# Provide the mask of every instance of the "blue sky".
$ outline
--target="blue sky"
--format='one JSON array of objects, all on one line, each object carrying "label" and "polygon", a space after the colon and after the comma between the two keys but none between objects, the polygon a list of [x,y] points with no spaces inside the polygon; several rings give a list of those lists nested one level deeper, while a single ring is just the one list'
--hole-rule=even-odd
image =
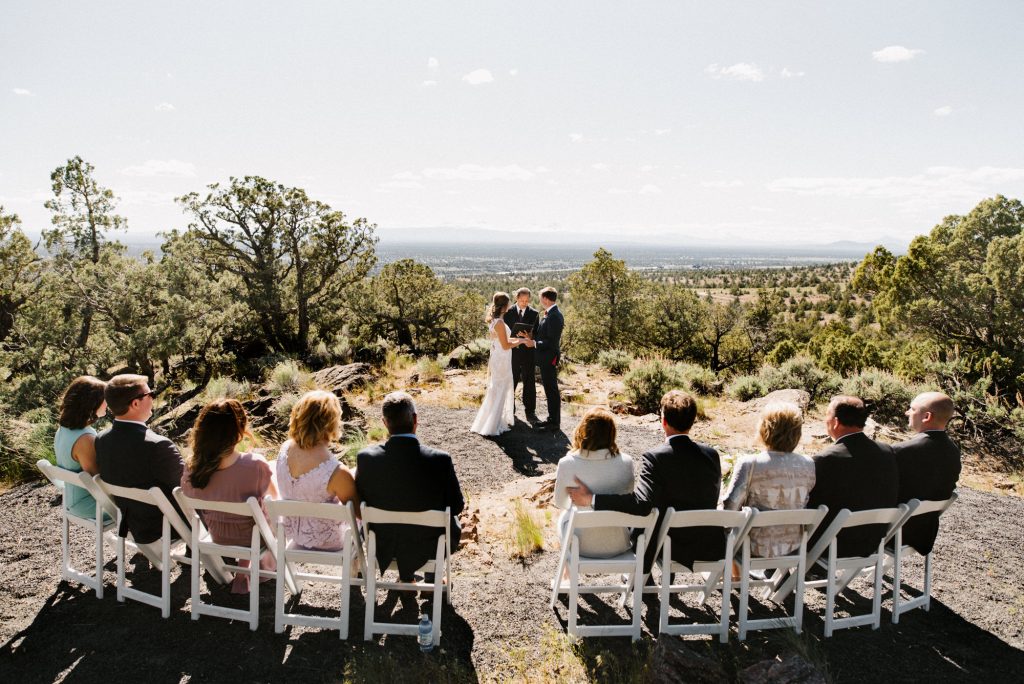
[{"label": "blue sky", "polygon": [[422,235],[471,235],[475,229],[556,232],[572,242],[603,234],[646,241],[796,243],[910,237],[996,193],[1024,198],[1024,40],[1024,2],[495,2],[283,3],[279,2],[61,3],[6,0],[0,35],[0,204],[20,215],[31,233],[48,225],[49,172],[77,153],[96,166],[98,180],[115,190],[134,237],[186,225],[174,197],[229,177],[257,174],[300,188],[352,216],[364,216],[382,229],[422,228]]}]

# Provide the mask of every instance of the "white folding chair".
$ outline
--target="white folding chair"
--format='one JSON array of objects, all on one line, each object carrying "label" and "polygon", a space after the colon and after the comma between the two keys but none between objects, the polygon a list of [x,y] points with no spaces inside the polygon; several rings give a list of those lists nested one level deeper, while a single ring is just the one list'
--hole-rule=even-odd
[{"label": "white folding chair", "polygon": [[[377,634],[418,635],[418,624],[402,624],[375,620],[376,589],[407,591],[433,591],[433,643],[435,647],[440,644],[442,600],[446,599],[450,603],[451,584],[450,529],[450,507],[443,511],[397,512],[371,507],[364,503],[360,507],[367,543],[365,555],[366,569],[365,581],[366,593],[366,607],[364,629],[364,639],[371,640]],[[435,558],[426,562],[418,571],[434,574],[434,582],[393,582],[377,581],[376,535],[373,530],[373,524],[401,524],[443,529],[443,534],[438,537]],[[397,569],[397,563],[393,561],[384,571]]]},{"label": "white folding chair", "polygon": [[[805,568],[817,566],[826,572],[825,579],[805,580],[805,588],[826,588],[826,609],[824,635],[830,638],[835,629],[869,625],[876,630],[880,625],[880,615],[885,546],[895,535],[909,514],[909,508],[905,503],[895,508],[875,509],[852,512],[843,508],[808,553]],[[858,575],[873,575],[873,600],[871,613],[843,618],[835,618],[835,599]],[[841,531],[864,525],[886,525],[886,531],[880,538],[877,550],[866,556],[838,557],[837,537]],[[780,577],[772,598],[776,603],[780,602],[795,588],[797,581],[795,574],[790,573],[786,578]],[[827,559],[821,559],[827,550]]]},{"label": "white folding chair", "polygon": [[[796,633],[800,634],[802,630],[806,554],[808,541],[827,513],[827,506],[821,506],[816,509],[765,511],[752,510],[752,517],[741,542],[742,553],[740,587],[740,600],[738,620],[739,640],[744,641],[748,631],[788,627],[793,627]],[[749,595],[751,587],[768,587],[772,585],[771,580],[752,578],[752,570],[763,572],[770,569],[776,572],[794,572],[797,580],[793,612],[791,617],[758,619],[749,619]],[[750,535],[755,530],[779,526],[800,527],[801,540],[799,546],[789,554],[770,558],[751,557]]]},{"label": "white folding chair", "polygon": [[[730,601],[732,586],[732,563],[737,550],[737,541],[744,533],[753,513],[748,507],[738,511],[712,510],[691,510],[679,511],[669,508],[659,531],[655,561],[661,569],[661,577],[658,585],[645,587],[644,592],[659,594],[660,603],[659,634],[691,635],[696,634],[717,634],[721,643],[728,642]],[[721,528],[726,536],[725,555],[720,560],[697,560],[691,568],[672,560],[670,530],[694,527],[712,527]],[[683,624],[671,623],[669,617],[671,595],[698,592],[702,594],[699,605],[703,605],[713,591],[722,591],[722,600],[720,618],[717,623],[697,623]],[[672,584],[674,573],[689,573],[703,576],[704,581],[694,584]]]},{"label": "white folding chair", "polygon": [[[208,501],[186,496],[179,486],[173,492],[184,514],[190,518],[192,547],[198,562],[193,563],[191,570],[191,616],[193,621],[198,620],[201,615],[206,615],[247,622],[252,632],[258,628],[259,589],[260,579],[276,577],[276,570],[264,570],[260,568],[260,558],[265,548],[277,561],[277,542],[257,499],[250,496],[246,502],[230,502]],[[248,574],[250,579],[249,610],[236,609],[203,602],[201,595],[200,580],[203,563],[212,556],[249,560],[249,567],[227,564],[222,567],[227,571]],[[210,511],[252,518],[254,522],[248,546],[220,544],[213,541],[199,514],[200,511]],[[291,574],[286,566],[286,581],[294,594],[298,591]]]},{"label": "white folding chair", "polygon": [[[580,511],[574,506],[571,510],[554,579],[550,607],[554,608],[559,594],[568,593],[568,634],[573,637],[602,636],[630,636],[634,642],[641,637],[641,607],[644,555],[658,517],[656,508],[645,517],[612,511]],[[632,589],[633,596],[631,622],[627,624],[578,625],[578,597],[580,593],[622,593],[621,607]],[[595,558],[581,555],[576,530],[611,527],[642,529],[634,548],[611,558]],[[625,581],[617,584],[580,584],[580,577],[586,574],[610,575],[626,575]],[[568,566],[569,584],[563,588],[561,575]]]},{"label": "white folding chair", "polygon": [[[898,624],[900,615],[921,606],[927,612],[930,608],[932,567],[932,551],[924,556],[924,592],[918,597],[904,601],[900,597],[902,558],[905,553],[920,555],[913,547],[902,544],[903,525],[896,532],[892,549],[886,548],[886,555],[891,558],[893,573],[893,592],[892,623]],[[942,501],[921,501],[914,499],[907,504],[910,510],[904,525],[916,516],[927,514],[937,514],[941,517],[958,498],[958,494],[954,492],[949,499]]]},{"label": "white folding chair", "polygon": [[[275,501],[268,497],[264,501],[272,523],[276,524],[277,558],[283,561],[277,565],[275,601],[275,632],[282,633],[287,625],[295,625],[339,630],[339,637],[347,640],[349,632],[349,611],[351,586],[365,583],[353,575],[353,558],[360,574],[365,575],[366,567],[359,530],[352,501],[344,505],[282,500]],[[285,569],[291,564],[302,564],[341,567],[341,575],[294,571],[295,595],[300,597],[304,581],[340,584],[340,614],[337,619],[285,612],[284,598],[286,582]],[[312,550],[297,546],[286,538],[285,517],[317,518],[337,523],[347,523],[343,538],[343,549],[339,551]]]},{"label": "white folding chair", "polygon": [[[168,618],[170,613],[170,573],[171,561],[188,564],[192,561],[185,554],[187,536],[172,542],[171,535],[172,519],[179,534],[188,534],[188,530],[161,489],[155,486],[148,489],[122,487],[106,483],[99,474],[92,478],[99,489],[114,503],[119,499],[128,499],[156,507],[163,513],[161,536],[158,541],[147,544],[138,544],[131,542],[124,537],[118,536],[117,547],[117,596],[119,603],[129,598],[161,609],[161,617]],[[127,557],[126,548],[130,551],[138,550],[143,553],[161,573],[161,595],[150,594],[127,585],[125,574]],[[119,529],[124,513],[117,507],[116,521]]]},{"label": "white folding chair", "polygon": [[[61,572],[62,579],[80,583],[93,590],[97,598],[103,598],[103,568],[104,564],[105,536],[116,533],[116,509],[106,496],[96,486],[91,476],[84,471],[76,472],[55,466],[44,458],[36,462],[37,467],[62,493],[61,555],[62,559]],[[93,533],[95,546],[95,567],[94,574],[89,574],[74,567],[70,558],[69,540],[71,524],[85,529]],[[81,507],[77,510],[67,505],[66,487],[69,485],[81,487],[95,499],[95,507]],[[106,513],[107,520],[103,520]]]}]

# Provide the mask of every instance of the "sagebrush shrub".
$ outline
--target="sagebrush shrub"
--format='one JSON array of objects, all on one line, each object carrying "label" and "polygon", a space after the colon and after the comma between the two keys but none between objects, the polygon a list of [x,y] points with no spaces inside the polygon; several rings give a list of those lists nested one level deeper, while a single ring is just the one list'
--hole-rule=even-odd
[{"label": "sagebrush shrub", "polygon": [[871,368],[845,379],[842,386],[842,393],[859,397],[869,405],[871,416],[879,423],[900,423],[905,421],[905,413],[914,395],[914,388],[908,387],[906,383],[887,371]]},{"label": "sagebrush shrub", "polygon": [[240,381],[235,380],[229,377],[218,376],[210,380],[203,392],[203,397],[204,401],[208,402],[219,399],[225,399],[229,398],[242,399],[248,398],[251,393],[251,387],[249,382],[244,380]]},{"label": "sagebrush shrub", "polygon": [[631,403],[647,413],[655,413],[659,411],[661,399],[665,393],[673,389],[686,389],[688,384],[674,365],[655,360],[644,363],[632,369],[624,378],[624,383],[627,397]]},{"label": "sagebrush shrub", "polygon": [[735,377],[726,387],[726,393],[731,397],[739,401],[746,401],[763,396],[767,393],[763,382],[759,376],[747,375]]},{"label": "sagebrush shrub", "polygon": [[417,362],[418,381],[422,383],[429,382],[441,382],[444,378],[444,365],[440,359],[428,357],[422,357]]},{"label": "sagebrush shrub", "polygon": [[717,376],[713,371],[708,368],[696,364],[684,363],[679,363],[676,367],[691,391],[694,393],[702,395],[712,395],[719,394],[722,388]]},{"label": "sagebrush shrub", "polygon": [[276,365],[272,370],[269,377],[268,385],[273,392],[279,394],[302,391],[313,387],[312,375],[303,368],[295,360],[286,360]]},{"label": "sagebrush shrub", "polygon": [[842,384],[842,377],[837,373],[819,367],[813,358],[805,355],[801,355],[788,360],[778,367],[766,366],[762,367],[759,376],[766,393],[782,389],[801,389],[807,391],[813,403],[829,398],[839,391]]},{"label": "sagebrush shrub", "polygon": [[614,374],[620,375],[628,371],[634,360],[633,355],[621,350],[606,350],[600,352],[598,356],[598,364],[610,372]]}]

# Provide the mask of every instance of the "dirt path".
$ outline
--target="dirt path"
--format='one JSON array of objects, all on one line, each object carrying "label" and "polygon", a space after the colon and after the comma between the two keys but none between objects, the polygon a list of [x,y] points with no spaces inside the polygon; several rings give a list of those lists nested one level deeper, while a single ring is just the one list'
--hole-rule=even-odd
[{"label": "dirt path", "polygon": [[[279,635],[273,632],[273,591],[266,585],[262,593],[260,629],[253,634],[244,625],[208,617],[190,621],[188,573],[173,571],[172,617],[163,621],[156,610],[134,602],[119,604],[114,594],[114,562],[106,566],[107,594],[101,601],[78,586],[59,582],[59,495],[51,485],[23,485],[0,495],[4,515],[0,532],[0,682],[96,681],[145,678],[154,684],[162,682],[238,680],[243,681],[442,680],[543,679],[622,679],[614,668],[637,660],[651,644],[657,621],[657,602],[645,605],[645,639],[636,653],[625,639],[592,640],[573,652],[559,636],[567,612],[563,599],[553,613],[548,607],[549,585],[557,560],[557,545],[551,531],[559,512],[539,507],[535,516],[546,524],[545,551],[524,562],[511,558],[508,530],[510,500],[536,490],[540,483],[527,480],[551,473],[569,444],[565,435],[534,434],[524,423],[495,441],[468,433],[474,411],[421,406],[421,439],[450,451],[471,506],[484,508],[478,527],[480,541],[456,554],[453,605],[443,614],[444,652],[423,660],[409,637],[364,642],[361,637],[364,602],[353,593],[350,640],[341,642],[336,635],[296,627]],[[961,500],[945,517],[936,552],[932,611],[914,611],[892,626],[885,601],[881,630],[845,629],[829,640],[821,639],[824,597],[809,594],[805,638],[789,636],[783,630],[752,635],[747,642],[721,645],[700,637],[689,640],[695,654],[717,658],[730,678],[748,664],[796,649],[825,664],[834,681],[1017,681],[1024,666],[1024,500],[961,488]],[[649,420],[631,419],[621,425],[619,447],[636,456],[659,440],[656,424]],[[335,589],[311,586],[303,595],[302,604],[325,614],[338,602]],[[73,543],[78,563],[87,563],[90,544],[79,534]],[[921,563],[913,563],[905,581],[910,588],[922,586]],[[406,620],[417,611],[412,601],[388,602]],[[860,611],[866,604],[865,585],[855,583],[851,601]],[[582,605],[580,615],[606,614],[613,609],[594,603]],[[239,599],[214,590],[213,600],[239,603]],[[141,572],[138,579],[153,590],[153,573]],[[697,436],[722,427],[702,423]],[[567,434],[576,420],[566,417]]]}]

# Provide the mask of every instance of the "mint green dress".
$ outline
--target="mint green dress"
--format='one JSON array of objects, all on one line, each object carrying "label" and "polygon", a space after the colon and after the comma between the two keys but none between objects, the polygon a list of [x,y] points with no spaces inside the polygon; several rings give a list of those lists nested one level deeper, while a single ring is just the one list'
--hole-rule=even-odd
[{"label": "mint green dress", "polygon": [[[54,439],[54,449],[58,466],[67,470],[78,472],[82,472],[82,466],[72,457],[72,450],[78,439],[84,435],[89,434],[96,436],[96,431],[90,426],[80,429],[72,429],[60,426],[56,432]],[[95,500],[91,494],[83,488],[68,484],[64,490],[64,505],[74,516],[90,519],[95,519]]]}]

